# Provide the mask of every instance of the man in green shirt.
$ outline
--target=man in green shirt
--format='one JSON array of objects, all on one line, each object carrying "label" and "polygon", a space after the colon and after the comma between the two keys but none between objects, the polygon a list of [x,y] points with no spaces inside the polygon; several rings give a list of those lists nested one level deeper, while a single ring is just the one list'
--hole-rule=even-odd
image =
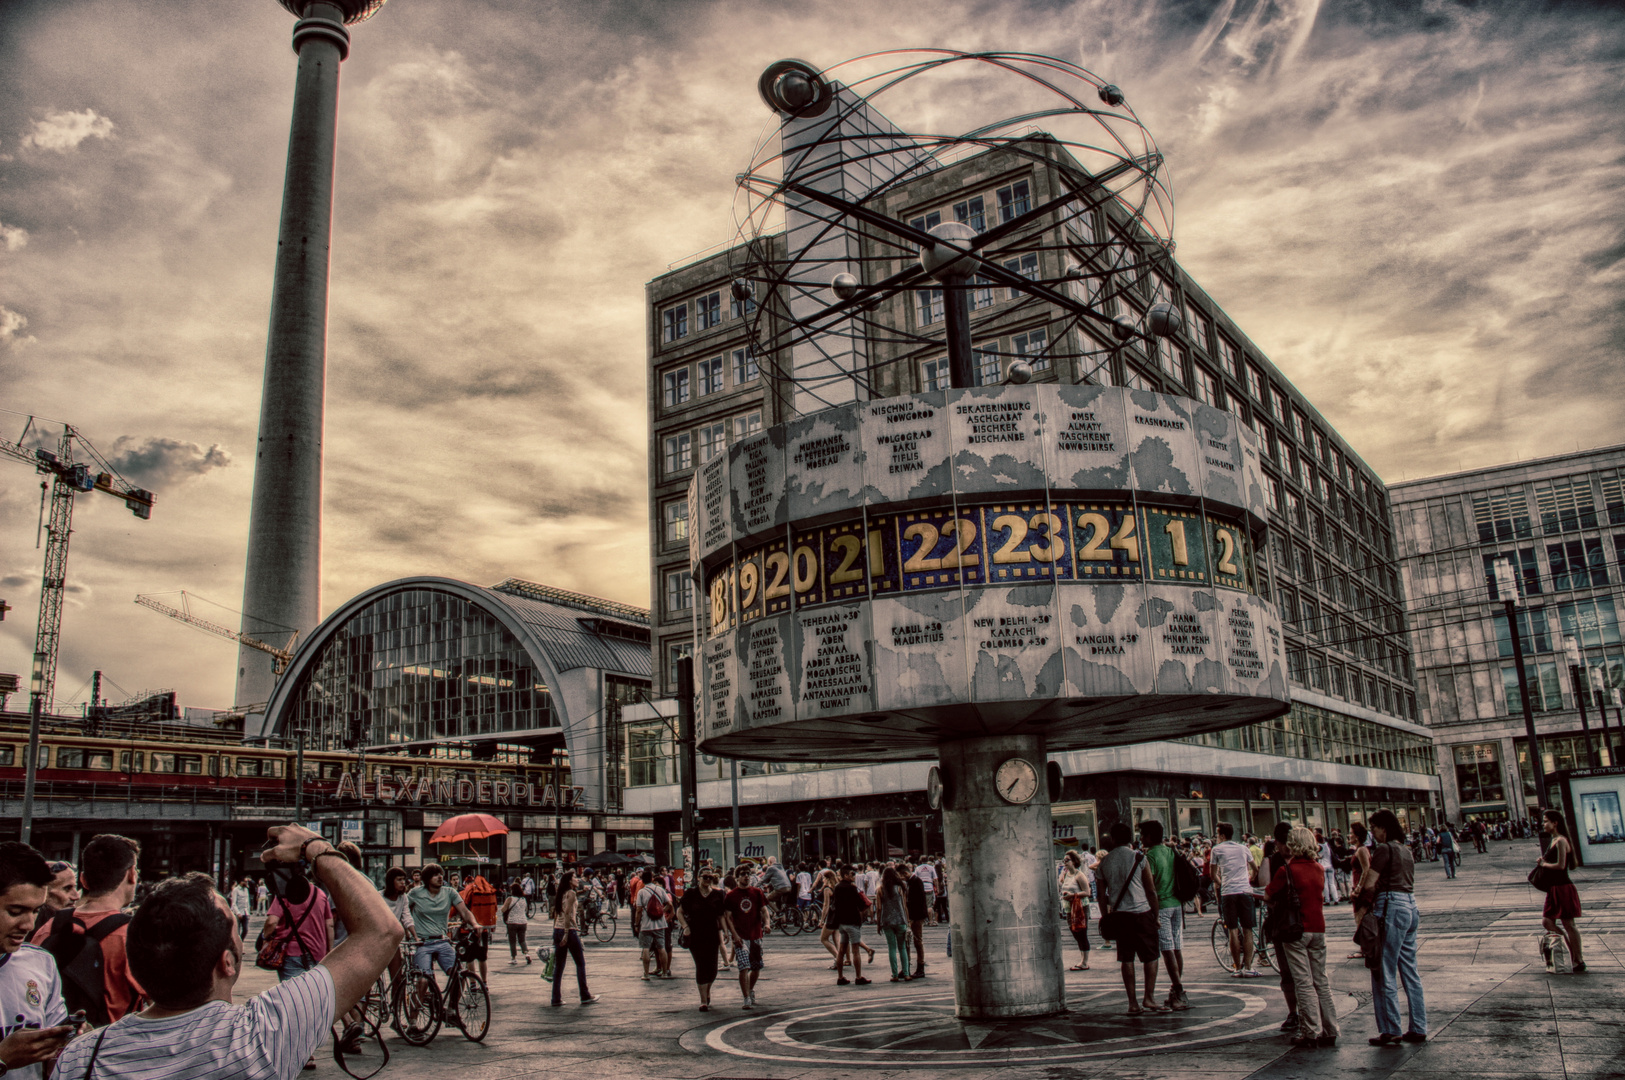
[{"label": "man in green shirt", "polygon": [[1158,944],[1171,985],[1169,995],[1164,1003],[1169,1009],[1184,1010],[1191,1007],[1182,983],[1183,957],[1183,905],[1173,894],[1175,860],[1185,857],[1173,845],[1165,842],[1164,826],[1159,821],[1148,819],[1140,823],[1141,840],[1157,891],[1158,901]]},{"label": "man in green shirt", "polygon": [[476,921],[455,890],[444,884],[444,871],[438,864],[428,863],[422,869],[422,885],[409,891],[406,897],[419,941],[412,961],[416,969],[432,975],[432,965],[437,961],[443,972],[449,974],[456,969],[456,949],[449,939],[447,925],[450,912],[455,909],[466,926],[476,925]]}]

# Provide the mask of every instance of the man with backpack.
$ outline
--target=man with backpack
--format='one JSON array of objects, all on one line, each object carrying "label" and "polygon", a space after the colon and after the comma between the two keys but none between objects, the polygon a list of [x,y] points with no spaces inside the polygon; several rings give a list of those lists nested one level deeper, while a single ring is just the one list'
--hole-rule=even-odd
[{"label": "man with backpack", "polygon": [[[1164,842],[1164,827],[1160,821],[1148,819],[1140,823],[1141,838],[1157,893],[1158,945],[1164,966],[1170,979],[1170,991],[1163,1005],[1170,1010],[1185,1010],[1191,1008],[1182,982],[1183,960],[1183,902],[1176,894],[1181,866],[1191,872],[1190,863],[1176,848]],[[1194,898],[1194,879],[1183,882],[1190,898]]]},{"label": "man with backpack", "polygon": [[132,917],[121,910],[132,902],[136,890],[139,843],[114,833],[94,837],[82,851],[81,872],[84,894],[76,908],[61,910],[37,928],[32,940],[54,956],[62,979],[63,997],[70,1012],[83,1011],[92,1026],[102,1027],[131,1012],[145,995],[131,973],[127,959],[128,925]]},{"label": "man with backpack", "polygon": [[670,952],[666,945],[666,931],[671,913],[672,900],[665,887],[655,883],[655,874],[646,868],[641,874],[642,885],[635,897],[632,908],[633,926],[639,937],[644,982],[651,978],[649,964],[652,953],[656,962],[655,978],[671,978],[670,965]]}]

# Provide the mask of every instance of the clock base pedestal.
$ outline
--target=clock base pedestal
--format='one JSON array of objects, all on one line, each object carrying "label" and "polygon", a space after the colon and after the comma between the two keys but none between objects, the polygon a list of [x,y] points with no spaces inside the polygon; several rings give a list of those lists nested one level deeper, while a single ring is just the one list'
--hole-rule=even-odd
[{"label": "clock base pedestal", "polygon": [[[1063,958],[1060,937],[1058,882],[1052,868],[1051,813],[1045,782],[1046,749],[1042,736],[1018,735],[953,741],[940,747],[940,766],[947,788],[943,814],[957,1017],[966,1020],[1045,1016],[1065,1012]],[[1037,772],[1037,790],[1026,803],[1013,804],[1001,796],[995,779],[999,766],[1014,757],[1030,763]]]}]

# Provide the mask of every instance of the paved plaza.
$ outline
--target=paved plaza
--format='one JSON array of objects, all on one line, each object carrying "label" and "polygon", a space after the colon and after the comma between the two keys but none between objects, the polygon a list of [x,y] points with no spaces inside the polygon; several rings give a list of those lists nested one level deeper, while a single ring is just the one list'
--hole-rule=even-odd
[{"label": "paved plaza", "polygon": [[[1191,917],[1185,941],[1191,1011],[1129,1018],[1116,963],[1094,937],[1093,970],[1067,974],[1068,1015],[1037,1021],[969,1025],[955,1020],[945,927],[927,929],[927,979],[891,985],[882,942],[874,985],[838,987],[815,934],[770,938],[755,1010],[744,1010],[730,971],[719,976],[710,1013],[700,1013],[687,953],[677,953],[672,981],[641,982],[638,954],[624,921],[614,942],[586,944],[590,983],[603,1000],[587,1008],[574,1004],[573,967],[567,975],[566,1006],[554,1010],[539,979],[540,965],[509,967],[504,942],[492,942],[492,1032],[479,1046],[448,1026],[428,1048],[412,1048],[390,1033],[388,1077],[475,1080],[566,1074],[726,1080],[861,1077],[867,1080],[936,1070],[962,1080],[991,1076],[1041,1080],[1201,1078],[1283,1080],[1300,1077],[1551,1078],[1625,1077],[1625,870],[1585,869],[1574,873],[1583,901],[1587,974],[1548,975],[1538,950],[1540,896],[1524,883],[1535,842],[1493,843],[1487,855],[1468,854],[1457,880],[1446,880],[1440,863],[1418,865],[1417,893],[1423,920],[1420,952],[1431,1030],[1426,1045],[1376,1050],[1365,1043],[1375,1033],[1367,972],[1359,959],[1346,959],[1353,918],[1346,904],[1329,912],[1329,965],[1344,1032],[1336,1049],[1295,1050],[1277,1030],[1286,1013],[1275,976],[1236,980],[1220,969],[1211,945],[1213,916]],[[272,976],[251,968],[240,983],[240,995],[264,990]],[[325,1048],[316,1076],[343,1077]],[[533,941],[550,937],[540,916],[531,924]]]}]

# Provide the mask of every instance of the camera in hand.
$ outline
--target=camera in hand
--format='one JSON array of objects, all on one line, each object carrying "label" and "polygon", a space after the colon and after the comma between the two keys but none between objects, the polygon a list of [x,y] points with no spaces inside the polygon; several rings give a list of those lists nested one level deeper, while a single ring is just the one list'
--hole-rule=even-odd
[{"label": "camera in hand", "polygon": [[[268,866],[267,875],[267,886],[274,897],[294,906],[303,904],[309,898],[311,886],[303,870],[303,863],[276,863]],[[267,845],[265,850],[270,850],[276,846],[274,841]]]}]

